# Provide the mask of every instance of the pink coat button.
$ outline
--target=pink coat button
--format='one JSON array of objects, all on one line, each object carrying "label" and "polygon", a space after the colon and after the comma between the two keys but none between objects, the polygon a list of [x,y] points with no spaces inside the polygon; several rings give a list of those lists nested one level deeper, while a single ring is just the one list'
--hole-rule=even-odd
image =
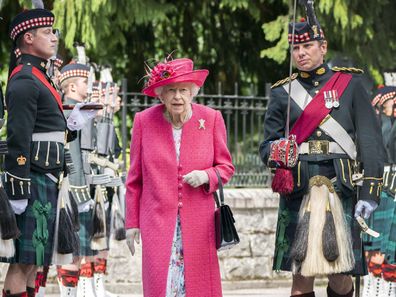
[{"label": "pink coat button", "polygon": [[179,189],[182,189],[183,185],[182,183],[179,183],[178,186]]},{"label": "pink coat button", "polygon": [[182,193],[179,193],[178,196],[180,198],[182,198]]},{"label": "pink coat button", "polygon": [[181,202],[179,202],[178,205],[179,208],[182,208],[183,207],[183,203]]}]

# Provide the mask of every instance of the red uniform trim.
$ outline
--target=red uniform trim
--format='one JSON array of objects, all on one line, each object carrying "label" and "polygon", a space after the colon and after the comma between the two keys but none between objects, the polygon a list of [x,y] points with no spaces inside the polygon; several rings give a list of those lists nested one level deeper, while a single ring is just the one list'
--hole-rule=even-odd
[{"label": "red uniform trim", "polygon": [[[37,78],[47,87],[54,97],[61,111],[63,112],[63,108],[60,94],[59,94],[56,90],[48,81],[44,75],[40,70],[33,66],[32,67],[32,74]],[[14,68],[9,78],[9,80],[16,74],[21,71],[24,65],[22,64]]]},{"label": "red uniform trim", "polygon": [[61,97],[60,95],[56,90],[48,81],[44,75],[40,70],[33,66],[32,67],[32,73],[47,87],[55,98],[60,109],[63,112]]},{"label": "red uniform trim", "polygon": [[17,66],[16,66],[12,72],[9,78],[9,80],[17,73],[22,69],[23,65],[22,64]]},{"label": "red uniform trim", "polygon": [[306,140],[320,124],[323,119],[332,111],[332,109],[326,108],[324,98],[324,91],[337,90],[338,96],[340,98],[345,90],[349,83],[352,78],[352,75],[344,73],[338,72],[333,75],[329,81],[322,87],[320,91],[311,101],[306,107],[295,123],[290,132],[290,134],[296,135],[296,140],[299,145]]}]

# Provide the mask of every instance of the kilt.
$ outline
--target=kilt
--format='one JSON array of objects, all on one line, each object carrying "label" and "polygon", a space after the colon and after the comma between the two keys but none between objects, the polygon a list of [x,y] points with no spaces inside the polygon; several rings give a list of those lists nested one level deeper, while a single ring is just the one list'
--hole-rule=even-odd
[{"label": "kilt", "polygon": [[79,254],[78,256],[84,257],[85,256],[93,256],[97,255],[98,252],[96,250],[92,250],[90,246],[93,226],[93,222],[92,218],[93,210],[91,209],[87,212],[83,212],[79,213],[79,219],[80,223],[79,236],[80,243]]},{"label": "kilt", "polygon": [[20,237],[15,240],[15,247],[16,251],[14,257],[9,259],[0,259],[1,262],[27,264],[41,266],[50,266],[52,258],[56,213],[58,194],[58,185],[44,174],[30,171],[31,185],[31,198],[28,202],[25,212],[20,215],[16,215],[17,225],[21,232]]},{"label": "kilt", "polygon": [[[393,202],[391,209],[393,213],[389,216],[388,223],[389,226],[390,224],[389,232],[387,232],[386,243],[385,241],[386,245],[382,245],[382,247],[381,251],[385,254],[385,258],[388,264],[396,264],[396,203],[392,198],[392,204]],[[379,230],[380,233],[383,230]]]},{"label": "kilt", "polygon": [[[91,209],[87,212],[79,213],[80,226],[79,235],[80,241],[80,245],[79,256],[93,256],[97,255],[99,251],[91,249],[91,240],[93,229],[93,209]],[[103,250],[108,252],[110,244],[111,211],[111,200],[107,198],[108,194],[104,187],[103,190],[105,197],[105,208],[106,230],[106,236],[107,248]]]},{"label": "kilt", "polygon": [[395,205],[394,199],[390,195],[383,191],[381,194],[380,204],[371,217],[369,224],[370,228],[376,231],[380,232],[380,236],[377,238],[369,236],[365,234],[364,240],[366,246],[366,250],[373,251],[381,251],[384,253],[386,252],[389,240],[390,231],[393,215],[395,209]]},{"label": "kilt", "polygon": [[[292,271],[292,259],[290,256],[290,251],[293,244],[299,217],[299,210],[304,196],[289,198],[281,195],[280,200],[276,236],[275,249],[273,265],[273,270]],[[356,203],[356,198],[354,195],[347,197],[337,190],[337,185],[333,184],[341,201],[348,226],[352,235],[353,251],[355,259],[355,268],[346,274],[359,275],[363,275],[367,274],[367,269],[364,257],[363,245],[360,235],[361,234],[359,225],[354,218],[354,206]],[[318,165],[310,166],[310,176],[317,175],[321,170]]]}]

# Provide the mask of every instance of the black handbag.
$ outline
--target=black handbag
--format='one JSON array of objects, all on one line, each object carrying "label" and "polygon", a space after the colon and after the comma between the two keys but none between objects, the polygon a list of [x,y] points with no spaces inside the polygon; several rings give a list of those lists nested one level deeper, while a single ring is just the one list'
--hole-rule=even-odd
[{"label": "black handbag", "polygon": [[215,211],[215,223],[216,243],[216,247],[218,251],[229,249],[238,244],[240,240],[234,224],[235,222],[232,212],[229,206],[224,204],[224,197],[223,186],[221,178],[219,172],[215,169],[218,180],[218,187],[219,189],[220,201],[217,192],[214,192],[214,198],[217,207]]}]

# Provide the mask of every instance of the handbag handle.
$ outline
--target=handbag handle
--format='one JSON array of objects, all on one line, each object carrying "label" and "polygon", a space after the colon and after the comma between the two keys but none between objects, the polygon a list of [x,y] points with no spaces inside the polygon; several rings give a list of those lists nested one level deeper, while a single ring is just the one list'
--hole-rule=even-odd
[{"label": "handbag handle", "polygon": [[220,202],[219,199],[217,192],[215,191],[213,195],[214,195],[214,199],[216,203],[217,208],[224,205],[224,198],[223,185],[220,174],[219,173],[217,169],[215,167],[214,171],[215,170],[218,180],[218,186],[220,197]]}]

